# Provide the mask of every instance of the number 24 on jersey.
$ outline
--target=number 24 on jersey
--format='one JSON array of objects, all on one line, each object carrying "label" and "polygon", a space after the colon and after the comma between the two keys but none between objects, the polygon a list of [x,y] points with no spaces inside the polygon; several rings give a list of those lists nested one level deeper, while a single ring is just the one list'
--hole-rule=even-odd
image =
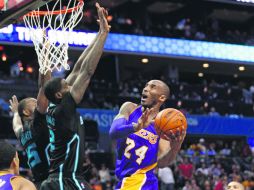
[{"label": "number 24 on jersey", "polygon": [[[136,162],[140,165],[145,157],[146,155],[146,151],[147,153],[148,147],[146,146],[141,146],[141,147],[135,150],[135,153],[138,158],[137,157]],[[126,158],[130,159],[132,155],[131,155],[130,151],[134,148],[135,148],[135,141],[129,138],[126,139],[127,148],[126,146],[124,154]]]}]

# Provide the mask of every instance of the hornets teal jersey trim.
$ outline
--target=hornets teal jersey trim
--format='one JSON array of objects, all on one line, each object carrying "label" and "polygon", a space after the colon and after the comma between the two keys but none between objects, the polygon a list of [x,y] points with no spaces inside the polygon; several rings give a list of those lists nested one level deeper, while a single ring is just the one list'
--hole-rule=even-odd
[{"label": "hornets teal jersey trim", "polygon": [[[158,182],[156,177],[154,174],[154,169],[157,164],[157,156],[159,145],[159,137],[157,134],[153,124],[152,124],[147,127],[135,133],[131,134],[126,138],[117,140],[117,150],[116,171],[116,175],[119,181],[116,187],[116,189],[144,190],[153,188],[153,190],[158,190]],[[129,116],[128,125],[134,122],[136,123],[142,114],[142,107],[140,106],[132,112],[133,113]]]}]

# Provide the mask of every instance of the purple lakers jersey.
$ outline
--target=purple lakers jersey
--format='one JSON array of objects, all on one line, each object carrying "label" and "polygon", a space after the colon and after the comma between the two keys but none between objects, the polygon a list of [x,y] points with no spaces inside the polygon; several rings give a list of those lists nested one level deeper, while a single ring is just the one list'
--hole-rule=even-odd
[{"label": "purple lakers jersey", "polygon": [[[157,164],[157,158],[159,137],[157,134],[153,124],[152,124],[147,127],[139,131],[129,135],[127,138],[117,140],[117,154],[118,152],[116,163],[116,175],[119,180],[119,182],[116,187],[116,189],[123,190],[146,190],[150,189],[157,190],[158,188],[158,182],[156,177],[154,174],[154,169]],[[132,112],[132,113],[129,117],[128,124],[135,122],[136,124],[142,113],[142,106],[140,106]]]},{"label": "purple lakers jersey", "polygon": [[11,183],[11,179],[16,176],[12,174],[6,174],[4,175],[0,175],[0,190],[13,190]]}]

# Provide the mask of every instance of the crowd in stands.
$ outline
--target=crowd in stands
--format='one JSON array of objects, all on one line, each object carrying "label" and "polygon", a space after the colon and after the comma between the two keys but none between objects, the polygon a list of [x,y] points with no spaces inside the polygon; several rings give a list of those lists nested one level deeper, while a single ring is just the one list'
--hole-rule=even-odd
[{"label": "crowd in stands", "polygon": [[[253,30],[252,26],[240,24],[239,23],[229,22],[210,17],[206,10],[200,10],[192,15],[190,14],[178,16],[169,16],[171,15],[157,17],[144,11],[144,16],[138,16],[121,13],[114,11],[110,12],[111,16],[107,19],[110,21],[112,27],[111,31],[115,33],[120,33],[141,35],[154,36],[164,37],[171,38],[177,38],[195,40],[229,43],[239,44],[246,45],[254,45]],[[95,20],[91,17],[93,15],[89,9],[85,14],[85,21],[80,23],[79,29],[88,30],[96,30],[97,26]]]},{"label": "crowd in stands", "polygon": [[[241,182],[245,186],[245,190],[251,190],[254,186],[254,180],[253,153],[248,145],[242,141],[238,142],[234,141],[231,143],[225,143],[221,140],[207,143],[202,137],[199,142],[190,144],[185,143],[182,148],[175,162],[168,167],[161,169],[157,169],[156,172],[159,178],[159,183],[162,190],[164,190],[163,187],[170,184],[172,190],[226,190],[226,185],[232,180]],[[97,165],[93,162],[94,156],[92,158],[90,153],[85,155],[85,161],[83,165],[84,176],[94,190],[112,190],[117,179],[114,175],[114,168],[109,168],[104,162],[113,162],[105,159],[101,160],[102,156],[97,156],[101,164]],[[23,165],[21,168],[21,174],[26,176],[27,178],[32,179],[31,171],[23,166],[26,159],[24,153],[17,143],[16,147],[19,151],[20,160]]]},{"label": "crowd in stands", "polygon": [[[184,143],[175,163],[165,169],[156,171],[160,179],[161,190],[169,182],[172,189],[179,190],[224,190],[227,183],[232,180],[239,181],[245,186],[246,190],[250,190],[254,189],[254,169],[253,150],[243,141],[226,142],[222,140],[214,139],[212,140],[200,139],[199,142],[194,142],[190,144],[188,140]],[[194,83],[173,79],[167,79],[162,77],[162,79],[168,83],[171,88],[171,97],[167,106],[176,107],[189,114],[208,114],[212,116],[226,115],[230,116],[253,115],[253,101],[254,85],[246,83],[233,84],[229,82],[220,83],[213,80],[208,81],[202,80],[198,83]],[[118,84],[115,82],[94,78],[91,82],[90,86],[81,105],[86,107],[110,109],[119,109],[119,105],[126,100],[131,100],[138,103],[140,99],[140,93],[147,80],[139,76],[134,79],[127,81],[122,81]],[[116,179],[113,166],[108,164],[103,160],[100,165],[94,163],[94,159],[88,154],[83,165],[84,169],[84,175],[89,183],[92,185],[94,190],[109,190],[113,189]],[[1,94],[14,90],[22,97],[29,96],[36,92],[36,82],[22,76],[21,78],[5,77],[4,80],[0,80],[0,87]],[[1,109],[5,116],[11,118],[8,108],[8,95],[2,96],[0,101]],[[21,172],[31,178],[31,172],[24,167]],[[19,155],[24,155],[21,149]],[[24,91],[25,86],[28,89]],[[235,112],[228,112],[231,110]]]},{"label": "crowd in stands", "polygon": [[[166,190],[166,186],[171,190],[225,190],[229,182],[236,181],[242,183],[246,190],[254,190],[254,149],[247,144],[245,139],[228,140],[222,138],[218,139],[210,138],[196,138],[198,137],[185,140],[185,141],[175,161],[169,166],[164,168],[156,169],[155,172],[159,180],[160,190]],[[90,151],[87,151],[83,165],[83,174],[85,178],[93,188],[93,190],[113,190],[117,179],[114,173],[114,160],[109,160],[106,154],[94,154]],[[22,175],[25,175],[28,179],[32,179],[31,172],[25,164],[26,160],[24,153],[17,143],[16,147],[19,151],[20,160],[22,164],[21,171]],[[103,156],[103,163],[101,157]]]},{"label": "crowd in stands", "polygon": [[[254,158],[253,160],[254,151],[245,141],[244,139],[239,140],[225,141],[225,139],[219,139],[214,137],[213,139],[197,138],[192,139],[192,144],[187,139],[184,143],[175,161],[169,166],[165,168],[157,169],[155,171],[159,180],[160,190],[165,190],[165,186],[170,186],[170,190],[226,190],[227,184],[231,181],[237,181],[243,184],[246,190],[254,190]],[[99,155],[95,158],[91,153],[87,152],[83,166],[84,176],[89,183],[93,188],[93,190],[113,190],[115,184],[117,180],[114,174],[114,161],[112,160],[107,160],[107,157]],[[27,169],[21,167],[21,173],[31,179],[31,172]],[[25,157],[22,157],[22,151],[20,150],[21,163],[25,161]],[[98,163],[94,163],[96,159]],[[111,162],[112,164],[105,164]]]},{"label": "crowd in stands", "polygon": [[[123,9],[112,8],[109,12],[108,20],[112,26],[111,31],[113,33],[118,33],[142,35],[172,38],[177,38],[195,40],[229,43],[247,45],[254,45],[254,32],[253,27],[251,24],[251,19],[241,23],[233,20],[229,20],[217,19],[216,16],[212,17],[212,11],[208,4],[204,7],[194,6],[197,4],[194,4],[190,7],[186,8],[185,11],[179,11],[179,13],[170,13],[158,15],[150,13],[147,10],[144,3],[142,9],[132,9],[130,6],[129,9]],[[84,18],[75,29],[82,30],[97,31],[98,27],[95,16],[95,10],[93,6],[89,5],[89,8],[84,11]],[[132,14],[129,14],[129,10],[132,10]],[[242,10],[243,14],[247,13]],[[240,10],[240,6],[236,9]],[[224,6],[222,10],[226,9]],[[19,24],[22,24],[21,20]]]},{"label": "crowd in stands", "polygon": [[229,143],[225,143],[225,140],[220,140],[207,142],[202,137],[199,142],[188,145],[186,144],[182,149],[176,161],[171,168],[173,172],[176,189],[191,190],[224,190],[229,181],[238,181],[244,184],[246,190],[251,190],[254,186],[254,182],[253,153],[248,145],[243,141],[233,141]]},{"label": "crowd in stands", "polygon": [[[231,181],[236,181],[240,182],[245,186],[245,190],[249,190],[254,189],[254,180],[253,153],[248,145],[244,141],[244,140],[228,142],[226,143],[222,140],[213,141],[207,142],[202,137],[198,142],[190,144],[186,142],[183,146],[175,162],[167,168],[156,170],[157,176],[159,177],[160,189],[163,190],[164,183],[171,184],[171,190],[226,190],[227,184]],[[113,189],[114,184],[117,179],[114,175],[113,168],[109,168],[104,164],[97,166],[89,159],[89,155],[87,155],[84,167],[87,171],[85,174],[87,180],[88,180],[95,190],[109,190]],[[90,169],[86,169],[90,167]]]},{"label": "crowd in stands", "polygon": [[[222,82],[217,82],[213,80],[208,81],[204,79],[197,83],[192,83],[188,81],[181,81],[170,78],[160,77],[171,87],[171,95],[165,106],[168,107],[174,107],[181,110],[187,114],[195,114],[215,116],[228,116],[233,117],[252,116],[254,111],[254,87],[253,83],[241,82],[234,84],[226,81]],[[104,79],[100,79],[94,78],[91,83],[80,106],[81,107],[101,109],[105,109],[118,110],[120,105],[127,100],[139,103],[140,101],[140,95],[145,83],[149,80],[139,76],[130,80],[117,82]],[[1,86],[0,113],[3,115],[10,115],[9,110],[8,100],[14,93],[21,99],[28,96],[32,96],[36,95],[37,85],[35,81],[27,79],[22,80],[19,78],[6,78],[0,81]]]},{"label": "crowd in stands", "polygon": [[[187,114],[195,114],[215,116],[228,116],[233,117],[252,116],[254,111],[253,100],[254,86],[251,84],[249,85],[243,82],[234,85],[228,82],[218,83],[214,80],[208,82],[204,80],[194,84],[186,81],[179,82],[161,77],[171,88],[171,95],[165,106],[166,107],[174,107],[180,109]],[[141,91],[145,84],[149,79],[145,80],[144,78],[133,78],[125,82],[116,83],[104,80],[93,80],[81,106],[88,107],[118,110],[122,103],[129,100],[139,103]]]}]

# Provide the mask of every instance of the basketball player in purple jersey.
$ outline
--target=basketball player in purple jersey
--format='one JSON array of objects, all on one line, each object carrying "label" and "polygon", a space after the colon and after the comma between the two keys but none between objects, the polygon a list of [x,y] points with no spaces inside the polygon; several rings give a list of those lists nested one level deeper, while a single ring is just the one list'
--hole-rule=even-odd
[{"label": "basketball player in purple jersey", "polygon": [[0,190],[36,190],[36,189],[33,183],[26,179],[20,176],[19,175],[19,160],[18,155],[14,147],[8,143],[4,142],[0,142]]},{"label": "basketball player in purple jersey", "polygon": [[168,99],[170,91],[168,86],[163,82],[159,80],[151,80],[146,85],[142,92],[141,105],[138,105],[131,102],[127,102],[122,105],[118,114],[111,125],[110,134],[111,138],[117,140],[116,175],[119,181],[116,187],[117,190],[158,190],[158,181],[154,173],[154,169],[156,166],[160,167],[164,167],[170,164],[175,158],[180,148],[186,134],[184,130],[181,134],[179,130],[176,135],[172,134],[170,137],[164,136],[166,140],[159,138],[154,127],[154,119],[160,110],[160,108],[164,102]]}]

